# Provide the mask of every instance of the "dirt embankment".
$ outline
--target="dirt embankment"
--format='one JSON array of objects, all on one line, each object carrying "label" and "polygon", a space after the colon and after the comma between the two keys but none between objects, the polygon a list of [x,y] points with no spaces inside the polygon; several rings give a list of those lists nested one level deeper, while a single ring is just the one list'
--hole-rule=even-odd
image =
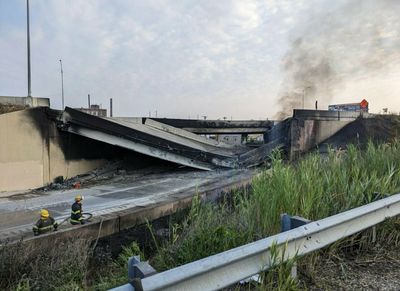
[{"label": "dirt embankment", "polygon": [[372,118],[360,118],[349,124],[334,135],[327,139],[324,143],[330,144],[338,148],[338,147],[345,148],[349,144],[366,144],[370,140],[374,142],[388,142],[393,139],[400,137],[400,116],[394,115],[378,115]]}]

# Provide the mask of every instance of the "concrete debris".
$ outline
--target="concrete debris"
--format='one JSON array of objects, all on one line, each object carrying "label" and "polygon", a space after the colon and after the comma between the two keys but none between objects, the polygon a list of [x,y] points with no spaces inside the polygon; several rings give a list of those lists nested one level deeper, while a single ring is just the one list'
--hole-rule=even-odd
[{"label": "concrete debris", "polygon": [[[55,190],[80,189],[85,185],[89,185],[103,181],[109,181],[118,176],[124,176],[128,172],[124,169],[120,169],[123,165],[123,161],[111,161],[102,167],[81,175],[78,175],[69,179],[63,179],[63,176],[59,176],[55,178],[53,182],[46,186],[41,188],[37,189],[45,192]],[[115,182],[115,178],[113,181]]]}]

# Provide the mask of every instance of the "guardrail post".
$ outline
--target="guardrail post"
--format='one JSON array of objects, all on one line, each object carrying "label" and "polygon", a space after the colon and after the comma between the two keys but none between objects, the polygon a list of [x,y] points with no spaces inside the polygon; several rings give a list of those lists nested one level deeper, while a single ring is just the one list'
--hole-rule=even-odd
[{"label": "guardrail post", "polygon": [[143,261],[145,262],[140,261],[140,256],[134,256],[129,258],[128,263],[128,275],[129,283],[133,286],[135,291],[139,291],[143,290],[141,282],[141,279],[152,275],[157,273],[155,269],[147,262],[149,261]]},{"label": "guardrail post", "polygon": [[375,243],[376,241],[376,226],[373,226],[372,229],[372,243]]},{"label": "guardrail post", "polygon": [[291,230],[291,216],[286,213],[282,214],[281,215],[281,232],[283,232]]},{"label": "guardrail post", "polygon": [[[289,231],[290,230],[306,224],[311,222],[311,221],[302,217],[298,216],[291,216],[286,213],[282,214],[281,215],[281,232]],[[295,261],[291,270],[291,277],[296,279],[297,275],[297,264]]]}]

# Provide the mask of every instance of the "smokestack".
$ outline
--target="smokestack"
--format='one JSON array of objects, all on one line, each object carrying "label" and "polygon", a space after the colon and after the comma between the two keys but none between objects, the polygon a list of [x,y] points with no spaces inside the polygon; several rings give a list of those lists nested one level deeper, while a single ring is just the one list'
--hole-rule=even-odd
[{"label": "smokestack", "polygon": [[316,100],[315,103],[315,110],[318,110],[318,100]]},{"label": "smokestack", "polygon": [[110,100],[110,117],[113,117],[113,105],[112,101],[113,101],[111,97]]},{"label": "smokestack", "polygon": [[88,94],[88,107],[89,109],[91,105],[90,102],[90,94]]}]

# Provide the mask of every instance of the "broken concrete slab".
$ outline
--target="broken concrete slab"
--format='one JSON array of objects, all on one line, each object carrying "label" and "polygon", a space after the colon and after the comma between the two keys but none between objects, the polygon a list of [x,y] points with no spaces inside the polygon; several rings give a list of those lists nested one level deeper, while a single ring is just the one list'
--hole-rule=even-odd
[{"label": "broken concrete slab", "polygon": [[227,147],[216,146],[194,138],[193,136],[186,136],[181,132],[177,134],[170,131],[165,131],[143,124],[130,122],[120,119],[116,120],[97,117],[67,107],[63,113],[61,119],[63,123],[60,125],[60,129],[68,132],[122,147],[144,154],[198,169],[208,170],[218,167],[224,167],[235,168],[237,165],[237,157],[236,152]]}]

